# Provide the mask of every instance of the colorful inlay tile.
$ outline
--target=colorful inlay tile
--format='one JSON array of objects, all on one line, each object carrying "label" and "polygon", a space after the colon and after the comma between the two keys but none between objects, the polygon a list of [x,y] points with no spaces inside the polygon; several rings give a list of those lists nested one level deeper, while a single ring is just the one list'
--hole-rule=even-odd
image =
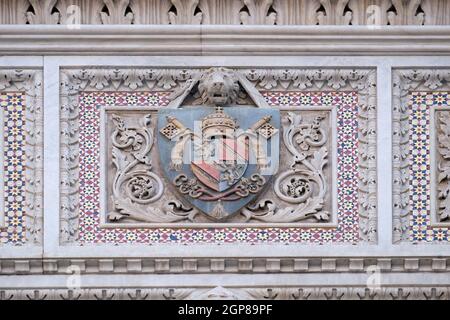
[{"label": "colorful inlay tile", "polygon": [[293,106],[301,110],[302,106],[333,106],[337,108],[338,133],[337,141],[338,201],[337,227],[318,228],[304,227],[289,228],[285,227],[259,227],[233,228],[229,227],[217,228],[101,228],[100,223],[100,183],[99,179],[100,165],[100,109],[105,106],[167,106],[169,92],[145,92],[123,93],[87,92],[81,94],[79,103],[80,111],[80,201],[79,244],[110,243],[116,244],[125,243],[132,244],[181,243],[185,244],[194,243],[316,243],[320,244],[333,242],[338,243],[355,243],[359,241],[358,192],[358,109],[357,92],[262,92],[270,106]]},{"label": "colorful inlay tile", "polygon": [[3,199],[5,219],[4,227],[0,228],[0,244],[12,244],[19,245],[25,243],[25,227],[24,223],[25,211],[25,166],[24,168],[25,158],[24,144],[25,142],[25,103],[22,93],[0,93],[0,110],[3,114],[3,146]]},{"label": "colorful inlay tile", "polygon": [[411,214],[410,221],[410,241],[417,242],[450,241],[449,232],[448,228],[444,227],[433,227],[431,219],[431,201],[436,201],[431,199],[431,177],[430,166],[431,162],[430,139],[430,134],[431,128],[430,119],[432,108],[446,107],[450,106],[450,95],[446,92],[413,92],[409,100],[409,158],[410,164],[409,168],[410,172],[409,179],[409,205]]}]

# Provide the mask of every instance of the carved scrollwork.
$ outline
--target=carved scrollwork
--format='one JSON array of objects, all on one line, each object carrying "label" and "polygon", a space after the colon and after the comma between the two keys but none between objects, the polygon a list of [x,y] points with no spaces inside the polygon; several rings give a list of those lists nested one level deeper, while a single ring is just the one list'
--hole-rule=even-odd
[{"label": "carved scrollwork", "polygon": [[80,16],[79,20],[84,24],[145,24],[166,25],[170,24],[237,25],[317,25],[423,25],[447,25],[449,21],[448,15],[450,8],[447,0],[287,0],[102,0],[6,0],[0,2],[0,24],[74,24],[73,17],[74,13]]},{"label": "carved scrollwork", "polygon": [[438,217],[440,221],[445,221],[450,220],[450,199],[449,195],[450,191],[450,111],[441,111],[437,113],[438,129],[438,133],[437,137],[438,141],[438,146],[437,150],[441,158],[438,164],[438,177],[437,181],[438,201]]},{"label": "carved scrollwork", "polygon": [[[312,195],[313,189],[312,184],[316,184],[319,188],[318,197],[323,198],[327,189],[327,184],[323,172],[323,168],[327,162],[327,149],[323,145],[327,142],[327,138],[324,129],[320,128],[320,121],[324,119],[322,116],[316,117],[312,123],[303,123],[300,115],[289,113],[290,126],[285,129],[283,138],[286,146],[294,157],[294,161],[291,166],[291,170],[289,170],[280,175],[275,182],[275,193],[283,200],[290,203],[302,203]],[[322,147],[311,155],[310,147]],[[312,159],[308,160],[312,155]]]},{"label": "carved scrollwork", "polygon": [[174,184],[181,193],[200,200],[216,201],[221,200],[228,201],[246,197],[250,194],[256,194],[260,192],[264,186],[266,181],[264,177],[259,174],[254,174],[247,178],[242,178],[236,186],[224,192],[216,195],[201,185],[196,178],[188,178],[185,174],[181,174],[174,178]]},{"label": "carved scrollwork", "polygon": [[[79,134],[78,107],[80,91],[132,91],[137,89],[161,91],[166,90],[178,91],[181,87],[190,86],[194,82],[199,81],[200,69],[92,69],[66,69],[61,72],[61,111],[63,115],[61,122],[62,177],[61,208],[62,242],[76,242],[79,200],[77,191],[79,187],[78,177],[79,171],[78,155],[79,151]],[[361,239],[376,242],[376,150],[374,142],[376,138],[376,73],[371,69],[258,69],[234,69],[242,85],[244,79],[255,91],[275,89],[299,89],[307,91],[357,91],[359,104],[358,115],[358,140],[359,168],[364,173],[359,176],[358,192],[361,235]],[[285,211],[281,209],[276,201],[263,200],[243,210],[244,218],[254,222],[258,221],[279,223],[305,220],[304,216],[309,215],[308,222],[313,220],[328,221],[320,217],[329,202],[311,201],[320,189],[315,181],[304,177],[299,170],[309,170],[300,162],[297,166],[297,177],[286,181],[287,187],[280,188],[280,192],[288,197],[296,199]],[[126,218],[130,211],[141,214],[143,219],[135,221],[156,222],[183,222],[192,221],[195,210],[185,207],[175,201],[167,202],[163,196],[157,201],[157,205],[142,205],[132,199],[131,194],[146,201],[159,184],[150,177],[141,177],[138,183],[128,185],[135,187],[128,194],[124,192],[122,197],[114,205],[116,210],[109,214],[109,221],[126,219],[133,222],[133,217]],[[306,151],[308,143],[321,141],[320,130],[315,137],[303,130],[302,137],[297,134],[295,146],[298,152],[307,154],[310,162],[314,157],[314,152],[320,151],[321,147],[312,146]],[[310,193],[304,202],[294,203],[306,193]],[[444,81],[440,76],[428,79],[433,82]],[[149,168],[141,162],[136,170]],[[237,222],[243,222],[242,216],[235,216]],[[160,211],[154,212],[148,208],[158,207]],[[303,122],[312,122],[309,117],[304,117]],[[179,213],[175,219],[173,212]],[[121,190],[125,192],[126,183]],[[278,174],[284,174],[286,168]],[[323,123],[319,128],[326,128]],[[108,184],[110,192],[112,186]]]},{"label": "carved scrollwork", "polygon": [[[43,220],[42,216],[43,190],[43,134],[42,89],[43,85],[42,72],[34,69],[0,69],[0,90],[7,92],[23,92],[23,97],[25,106],[23,111],[26,116],[26,120],[23,129],[25,132],[25,138],[23,144],[24,160],[24,167],[23,171],[25,182],[24,191],[25,195],[22,208],[24,225],[24,234],[27,244],[34,245],[40,245],[42,242],[42,226]],[[6,212],[0,212],[0,227],[4,227],[1,217]],[[2,130],[6,130],[6,125],[2,124],[3,128]]]},{"label": "carved scrollwork", "polygon": [[246,178],[242,178],[239,183],[236,187],[236,194],[237,194],[242,197],[246,197],[251,193],[255,194],[259,193],[265,184],[265,178],[259,174],[254,174],[250,176],[252,177]]},{"label": "carved scrollwork", "polygon": [[129,197],[135,202],[142,204],[148,204],[153,202],[159,199],[163,192],[163,188],[160,187],[161,180],[156,174],[142,170],[143,171],[136,171],[130,174],[125,176],[125,180],[128,180],[126,184],[126,191]]},{"label": "carved scrollwork", "polygon": [[285,202],[298,205],[294,207],[279,208],[272,200],[264,199],[255,205],[249,206],[241,212],[248,219],[253,219],[268,222],[295,222],[310,218],[314,218],[319,221],[329,221],[329,212],[323,210],[328,184],[324,172],[324,168],[328,162],[328,152],[325,145],[328,139],[326,131],[321,126],[321,121],[326,118],[322,116],[315,117],[313,121],[309,123],[303,121],[301,116],[290,112],[287,117],[289,124],[284,127],[283,138],[285,145],[293,157],[293,161],[289,169],[278,176],[274,183],[274,190],[276,195]]},{"label": "carved scrollwork", "polygon": [[[440,90],[450,91],[450,71],[446,69],[398,69],[393,72],[393,174],[394,178],[393,189],[393,227],[394,243],[409,241],[411,221],[410,189],[411,162],[410,155],[410,117],[407,117],[411,92],[426,92]],[[447,210],[450,206],[446,202],[449,197],[446,190],[448,182],[446,175],[447,162],[441,153],[446,154],[447,143],[446,137],[449,133],[446,123],[442,123],[446,117],[443,113],[449,111],[436,111],[436,119],[435,123],[436,133],[436,147],[437,169],[431,174],[436,174],[436,184],[435,188],[437,192],[435,201],[437,210],[434,214],[437,221],[448,222],[446,215]]]},{"label": "carved scrollwork", "polygon": [[185,220],[195,214],[195,210],[184,207],[179,201],[169,201],[164,204],[162,209],[158,207],[147,205],[155,202],[160,199],[163,194],[164,188],[161,178],[152,171],[152,166],[150,156],[150,152],[154,142],[153,134],[150,128],[151,115],[147,115],[140,121],[139,126],[133,126],[120,116],[113,114],[112,117],[115,127],[111,137],[113,163],[116,168],[116,173],[113,181],[112,190],[112,198],[114,210],[108,214],[108,218],[112,221],[118,221],[126,218],[137,221],[148,222],[173,222]]},{"label": "carved scrollwork", "polygon": [[197,198],[201,196],[203,194],[201,185],[199,184],[197,179],[193,178],[189,179],[186,175],[182,174],[180,174],[174,179],[174,183],[175,185],[182,194],[187,194],[191,197],[193,198]]}]

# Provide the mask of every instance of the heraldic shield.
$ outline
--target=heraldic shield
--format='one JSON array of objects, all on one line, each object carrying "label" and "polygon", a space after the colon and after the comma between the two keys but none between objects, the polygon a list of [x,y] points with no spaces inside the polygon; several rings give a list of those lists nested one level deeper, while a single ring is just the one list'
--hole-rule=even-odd
[{"label": "heraldic shield", "polygon": [[158,111],[158,143],[161,165],[167,178],[177,190],[189,203],[214,220],[224,220],[237,212],[252,201],[265,187],[278,169],[279,155],[279,134],[280,118],[279,111],[268,108],[260,108],[239,106],[219,107],[207,106],[209,107],[186,107],[182,109],[167,109]]}]

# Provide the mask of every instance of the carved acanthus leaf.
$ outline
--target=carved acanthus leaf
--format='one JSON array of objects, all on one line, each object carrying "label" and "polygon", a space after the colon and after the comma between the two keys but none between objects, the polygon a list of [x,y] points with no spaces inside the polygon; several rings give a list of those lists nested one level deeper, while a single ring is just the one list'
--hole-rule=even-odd
[{"label": "carved acanthus leaf", "polygon": [[422,25],[424,21],[424,16],[425,16],[423,12],[417,13],[419,7],[422,0],[412,0],[408,1],[400,0],[391,0],[394,6],[396,11],[388,11],[388,20],[391,25]]},{"label": "carved acanthus leaf", "polygon": [[243,6],[242,0],[200,0],[198,7],[202,11],[203,17],[202,24],[223,24],[240,25],[240,11]]},{"label": "carved acanthus leaf", "polygon": [[325,8],[325,12],[321,11],[318,14],[318,20],[320,25],[347,25],[350,23],[352,16],[352,11],[345,11],[346,6],[349,0],[320,0],[320,4]]},{"label": "carved acanthus leaf", "polygon": [[321,5],[319,0],[273,0],[273,7],[276,12],[276,21],[277,25],[316,25],[318,22],[317,15],[318,17],[318,12],[317,12]]},{"label": "carved acanthus leaf", "polygon": [[134,16],[132,12],[126,12],[128,6],[131,0],[102,0],[106,6],[108,10],[109,14],[102,12],[100,13],[102,24],[131,24]]},{"label": "carved acanthus leaf", "polygon": [[[374,141],[376,124],[375,119],[376,92],[375,79],[373,70],[361,69],[256,69],[246,70],[237,68],[236,72],[245,77],[249,81],[262,88],[304,88],[310,91],[317,90],[332,90],[339,91],[357,89],[359,94],[361,117],[357,120],[361,122],[359,137],[359,147],[365,148],[363,164],[372,177],[375,171],[376,159],[375,155],[376,149],[372,147],[368,148]],[[68,138],[62,141],[62,150],[64,155],[75,160],[70,162],[70,170],[77,171],[76,152],[64,152],[71,149],[72,143],[75,150],[77,145],[76,138],[77,126],[76,122],[69,119],[77,119],[77,100],[79,92],[85,90],[113,90],[134,90],[140,88],[151,88],[166,89],[178,88],[200,72],[196,69],[106,69],[102,70],[96,69],[74,70],[62,70],[61,109],[65,119],[61,124],[62,128],[67,128]],[[361,206],[361,224],[365,235],[371,241],[376,241],[376,179],[365,180],[361,178],[359,192],[361,198],[365,197],[369,205]],[[76,183],[70,183],[66,190],[62,191],[63,202],[69,209],[63,210],[62,226],[77,226],[77,214]],[[313,219],[325,220],[325,218],[313,215]],[[73,219],[74,223],[65,223]],[[72,196],[69,192],[76,192]]]},{"label": "carved acanthus leaf", "polygon": [[450,189],[450,111],[440,111],[436,113],[438,117],[438,151],[441,157],[440,161],[438,163],[438,173],[437,184],[439,204],[439,221],[445,221],[450,219],[450,199],[449,195]]},{"label": "carved acanthus leaf", "polygon": [[169,20],[171,24],[201,24],[203,14],[200,12],[196,12],[199,2],[199,0],[171,0],[171,3],[176,7],[176,13],[171,11],[169,13]]},{"label": "carved acanthus leaf", "polygon": [[180,201],[166,201],[162,207],[152,204],[159,200],[163,194],[164,186],[160,177],[152,171],[150,154],[154,141],[151,125],[151,115],[147,115],[140,120],[136,126],[135,119],[125,119],[114,113],[112,117],[115,128],[111,136],[112,150],[112,159],[116,170],[113,182],[111,200],[113,204],[113,210],[107,214],[110,221],[118,221],[124,219],[135,221],[153,223],[162,223],[177,222],[185,220],[191,220],[198,213],[195,209],[184,206]]},{"label": "carved acanthus leaf", "polygon": [[133,24],[161,24],[165,25],[169,24],[169,10],[172,4],[169,0],[130,0],[130,7],[134,15]]},{"label": "carved acanthus leaf", "polygon": [[318,221],[329,221],[329,212],[323,210],[328,183],[325,178],[324,169],[327,163],[328,150],[324,145],[328,140],[326,131],[321,126],[322,116],[318,116],[310,123],[305,123],[300,115],[289,112],[287,119],[289,124],[283,128],[283,140],[293,159],[291,169],[280,173],[274,183],[275,194],[282,200],[295,206],[280,207],[270,200],[265,199],[254,205],[248,206],[241,212],[247,219],[268,222],[296,222],[310,218],[314,218]]},{"label": "carved acanthus leaf", "polygon": [[243,0],[244,3],[248,11],[240,11],[240,17],[242,24],[247,25],[263,24],[270,25],[274,24],[276,20],[276,12],[270,12],[271,7],[273,3],[273,0]]},{"label": "carved acanthus leaf", "polygon": [[43,165],[42,152],[42,72],[28,69],[2,69],[0,72],[0,90],[20,91],[24,100],[25,109],[24,112],[26,119],[23,128],[25,135],[23,150],[24,154],[23,173],[25,182],[24,189],[25,194],[23,207],[24,221],[24,232],[27,243],[34,245],[41,243],[42,239],[42,169]]}]

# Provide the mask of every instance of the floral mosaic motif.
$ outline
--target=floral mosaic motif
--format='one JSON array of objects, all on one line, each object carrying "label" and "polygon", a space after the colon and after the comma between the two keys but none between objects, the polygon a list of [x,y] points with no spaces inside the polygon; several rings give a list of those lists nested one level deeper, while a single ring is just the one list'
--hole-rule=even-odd
[{"label": "floral mosaic motif", "polygon": [[337,106],[338,134],[337,150],[338,154],[337,170],[338,174],[338,215],[337,228],[318,228],[302,227],[288,228],[284,227],[210,228],[157,228],[153,229],[143,228],[130,229],[124,228],[100,228],[100,220],[99,195],[100,191],[99,178],[99,159],[100,107],[105,106],[130,106],[129,100],[139,106],[158,106],[163,107],[168,104],[168,92],[141,92],[125,93],[85,92],[80,95],[80,201],[79,238],[80,244],[106,243],[140,243],[144,244],[159,243],[321,243],[355,243],[359,241],[358,192],[358,105],[356,92],[275,92],[261,92],[272,107],[289,105],[298,107],[307,106]]},{"label": "floral mosaic motif", "polygon": [[3,172],[4,186],[2,192],[4,199],[5,222],[4,227],[0,229],[0,244],[6,243],[19,245],[25,243],[25,229],[24,222],[26,206],[23,205],[25,201],[25,172],[24,164],[25,154],[24,150],[25,138],[25,102],[21,93],[0,93],[0,112],[3,112],[3,165]]},{"label": "floral mosaic motif", "polygon": [[450,241],[449,232],[448,228],[442,227],[433,227],[431,219],[431,200],[431,180],[431,175],[430,166],[431,162],[430,137],[431,124],[430,123],[430,118],[433,106],[437,111],[441,107],[450,107],[450,95],[445,92],[413,92],[409,100],[409,122],[410,126],[409,139],[410,174],[409,181],[409,201],[411,210],[410,229],[410,241],[416,242]]}]

